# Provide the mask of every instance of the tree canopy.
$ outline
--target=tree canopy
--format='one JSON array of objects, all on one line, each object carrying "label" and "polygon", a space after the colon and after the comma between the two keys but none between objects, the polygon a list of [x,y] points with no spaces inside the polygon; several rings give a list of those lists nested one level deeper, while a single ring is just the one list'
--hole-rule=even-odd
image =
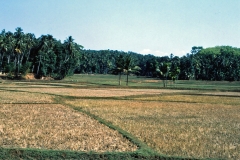
[{"label": "tree canopy", "polygon": [[170,79],[175,80],[180,79],[184,80],[195,79],[197,80],[240,81],[240,48],[229,46],[219,46],[208,48],[204,48],[200,46],[193,46],[188,54],[181,57],[174,56],[174,55],[159,57],[151,55],[144,55],[132,52],[126,52],[114,50],[85,50],[82,45],[75,43],[73,37],[69,36],[64,42],[58,40],[51,35],[43,35],[37,38],[33,33],[24,33],[22,29],[19,26],[14,33],[3,30],[0,34],[0,72],[5,73],[10,77],[18,77],[30,73],[34,74],[36,78],[40,78],[46,76],[56,79],[62,79],[66,76],[76,73],[90,73],[105,74],[109,73],[114,74],[126,74],[128,78],[129,73],[136,74],[141,76],[158,77],[165,80]]}]

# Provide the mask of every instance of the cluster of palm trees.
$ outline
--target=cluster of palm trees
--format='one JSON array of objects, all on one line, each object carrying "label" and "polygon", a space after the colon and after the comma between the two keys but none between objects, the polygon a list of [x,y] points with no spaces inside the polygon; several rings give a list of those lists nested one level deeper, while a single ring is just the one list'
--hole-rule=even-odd
[{"label": "cluster of palm trees", "polygon": [[141,70],[142,69],[138,66],[136,64],[134,60],[131,55],[132,54],[124,54],[126,55],[120,54],[116,59],[115,63],[115,67],[111,70],[111,72],[116,74],[116,72],[119,76],[119,85],[121,85],[121,76],[124,72],[125,73],[127,77],[126,81],[126,85],[128,86],[129,76],[130,73],[138,74]]},{"label": "cluster of palm trees", "polygon": [[181,58],[181,61],[180,66],[181,72],[179,76],[180,79],[186,79],[207,80],[211,80],[224,81],[222,80],[231,81],[239,81],[240,79],[240,48],[237,48],[229,46],[216,46],[218,47],[214,47],[203,49],[194,54],[188,54],[185,56]]},{"label": "cluster of palm trees", "polygon": [[60,79],[64,78],[68,74],[74,73],[76,67],[79,63],[80,53],[83,47],[79,45],[73,41],[74,39],[70,36],[62,43],[51,36],[53,35],[43,35],[37,39],[34,34],[30,33],[24,34],[22,29],[19,26],[14,33],[3,30],[0,34],[0,72],[6,73],[10,77],[19,77],[26,74],[30,72],[34,74],[36,77],[40,78],[43,76],[48,76],[52,77],[56,79]]},{"label": "cluster of palm trees", "polygon": [[148,55],[143,55],[132,52],[126,52],[114,50],[84,50],[82,46],[74,42],[74,40],[70,35],[63,43],[59,40],[57,40],[51,35],[43,35],[38,38],[37,39],[33,33],[24,33],[22,29],[18,27],[14,33],[3,30],[0,34],[0,72],[5,73],[8,77],[13,78],[20,77],[29,73],[33,73],[37,79],[46,76],[56,79],[62,79],[66,76],[76,73],[92,73],[105,74],[110,73],[119,75],[119,84],[121,84],[121,75],[126,74],[127,76],[126,85],[128,85],[128,75],[131,73],[143,76],[158,77],[164,80],[164,82],[169,79],[175,80],[180,79],[187,80],[191,79],[198,80],[215,80],[240,81],[240,48],[237,48],[229,46],[219,46],[205,49],[202,47],[193,46],[191,52],[181,57],[174,56],[172,53],[170,56],[157,57],[150,54]]}]

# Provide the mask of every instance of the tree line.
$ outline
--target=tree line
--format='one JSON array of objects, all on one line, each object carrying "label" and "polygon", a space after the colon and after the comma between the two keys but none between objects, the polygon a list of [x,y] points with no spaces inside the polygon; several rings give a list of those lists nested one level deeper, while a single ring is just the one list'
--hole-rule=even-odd
[{"label": "tree line", "polygon": [[204,48],[200,46],[196,46],[192,47],[191,51],[184,56],[180,57],[174,55],[159,57],[151,55],[143,55],[133,52],[126,52],[114,50],[85,50],[82,45],[75,43],[71,35],[63,42],[55,38],[51,35],[43,35],[37,38],[31,33],[24,33],[22,29],[19,26],[14,33],[3,30],[0,34],[0,72],[4,73],[10,78],[17,78],[25,75],[28,73],[33,73],[36,78],[49,77],[56,79],[62,79],[67,76],[76,73],[112,74],[119,74],[119,85],[121,82],[121,75],[124,74],[128,75],[133,74],[141,76],[158,77],[164,80],[170,79],[174,81],[178,79],[187,80],[192,79],[197,80],[240,81],[240,48],[229,46],[218,46],[210,48]]}]

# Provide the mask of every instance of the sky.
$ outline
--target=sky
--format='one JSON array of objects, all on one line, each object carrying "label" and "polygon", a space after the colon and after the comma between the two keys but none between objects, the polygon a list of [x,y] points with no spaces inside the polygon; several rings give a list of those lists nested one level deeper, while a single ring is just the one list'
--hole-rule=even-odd
[{"label": "sky", "polygon": [[37,38],[43,35],[49,34],[58,40],[64,41],[68,36],[72,36],[75,42],[81,45],[86,49],[96,50],[111,49],[109,50],[130,51],[142,54],[152,54],[156,56],[169,56],[171,53],[176,56],[183,56],[190,52],[193,46],[202,46],[205,48],[224,45],[227,45],[240,48],[240,0],[40,0],[0,0],[0,30],[4,30],[14,32],[17,27],[21,27],[24,33],[34,33]]}]

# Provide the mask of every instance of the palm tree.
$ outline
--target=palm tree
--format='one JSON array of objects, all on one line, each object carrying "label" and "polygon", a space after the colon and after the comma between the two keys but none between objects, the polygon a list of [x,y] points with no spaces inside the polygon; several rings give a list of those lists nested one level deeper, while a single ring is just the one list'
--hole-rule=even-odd
[{"label": "palm tree", "polygon": [[6,34],[5,30],[2,30],[1,34],[0,32],[0,72],[4,71],[3,70],[3,62],[4,56],[6,53],[8,49],[6,41]]},{"label": "palm tree", "polygon": [[47,44],[48,40],[48,36],[46,35],[42,35],[39,39],[39,43],[41,44],[39,44],[37,52],[38,56],[37,56],[38,58],[36,75],[40,78],[42,75],[40,75],[39,70],[40,72],[40,67],[42,63],[42,58],[44,58],[44,55],[48,48],[48,42]]},{"label": "palm tree", "polygon": [[180,66],[179,68],[180,64],[180,58],[178,56],[174,56],[171,52],[170,59],[171,64],[170,66],[169,75],[171,78],[174,84],[175,82],[175,80],[178,79],[178,75],[180,74]]},{"label": "palm tree", "polygon": [[167,87],[167,79],[169,72],[171,64],[172,63],[164,62],[160,64],[159,68],[157,68],[157,70],[162,76],[163,74],[164,79],[163,80],[163,86],[166,87]]},{"label": "palm tree", "polygon": [[198,52],[202,50],[204,48],[202,46],[198,46],[197,48],[197,46],[193,46],[191,52],[192,53],[191,56],[191,77],[190,78],[194,80],[196,79],[196,63],[195,56]]},{"label": "palm tree", "polygon": [[74,42],[74,38],[73,40],[72,36],[69,36],[64,42],[65,48],[66,46],[66,52],[67,50],[68,54],[66,54],[65,60],[66,62],[70,59],[69,58],[74,56],[75,48],[76,50],[75,46],[76,44]]},{"label": "palm tree", "polygon": [[19,71],[21,66],[20,61],[21,58],[22,60],[21,56],[22,57],[24,56],[24,52],[21,52],[24,50],[25,44],[23,42],[24,39],[23,38],[24,34],[22,29],[19,26],[17,29],[16,27],[16,32],[14,32],[15,44],[14,48],[15,62],[15,68],[17,68],[17,71],[15,71],[15,75],[17,76],[19,75]]},{"label": "palm tree", "polygon": [[8,32],[6,34],[6,43],[7,51],[5,56],[7,57],[7,63],[8,65],[11,61],[11,57],[13,56],[14,51],[15,47],[14,49],[15,40],[13,36],[13,33],[9,32]]},{"label": "palm tree", "polygon": [[131,72],[133,73],[136,73],[140,71],[142,69],[138,66],[136,66],[134,61],[131,55],[129,54],[125,57],[124,68],[125,73],[126,71],[127,79],[126,84],[128,87],[129,75]]},{"label": "palm tree", "polygon": [[119,87],[121,84],[121,76],[124,70],[124,58],[122,54],[120,54],[115,60],[115,68],[112,69],[112,72],[117,73],[119,76]]},{"label": "palm tree", "polygon": [[65,72],[66,70],[66,75],[71,74],[73,74],[76,66],[77,66],[81,63],[79,61],[80,53],[83,48],[83,46],[79,45],[76,43],[75,43],[73,38],[71,37],[73,36],[69,36],[64,42],[65,50],[65,58],[64,62],[66,67]]},{"label": "palm tree", "polygon": [[[36,44],[36,40],[35,35],[31,33],[27,33],[24,37],[25,49],[25,51],[24,51],[26,55],[25,59],[26,58],[25,62],[28,62],[29,60],[29,58],[31,51],[35,45]],[[21,62],[23,60],[22,58]]]}]

